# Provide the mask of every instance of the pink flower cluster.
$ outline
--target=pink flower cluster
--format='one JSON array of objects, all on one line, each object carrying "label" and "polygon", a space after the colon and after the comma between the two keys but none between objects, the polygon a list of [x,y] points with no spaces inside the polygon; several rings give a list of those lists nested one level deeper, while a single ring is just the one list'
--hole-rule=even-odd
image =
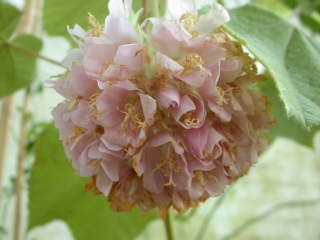
[{"label": "pink flower cluster", "polygon": [[[163,19],[153,18],[145,22],[142,27],[133,21],[130,1],[111,1],[109,5],[110,13],[103,25],[98,23],[92,15],[88,17],[93,27],[87,31],[76,25],[70,32],[79,45],[79,49],[74,49],[66,59],[65,64],[68,69],[67,73],[54,83],[54,87],[66,100],[57,106],[52,112],[67,154],[80,176],[93,178],[91,185],[96,192],[104,194],[115,210],[128,210],[137,205],[144,210],[156,207],[163,211],[172,206],[179,211],[192,207],[211,196],[216,196],[224,192],[225,187],[247,172],[250,167],[256,160],[264,145],[263,132],[271,127],[273,121],[268,101],[252,84],[264,78],[257,74],[254,62],[237,42],[232,41],[220,27],[228,18],[226,11],[219,5],[215,5],[207,15],[199,16],[191,12],[183,14],[177,19]],[[208,19],[215,29],[208,29]]]}]

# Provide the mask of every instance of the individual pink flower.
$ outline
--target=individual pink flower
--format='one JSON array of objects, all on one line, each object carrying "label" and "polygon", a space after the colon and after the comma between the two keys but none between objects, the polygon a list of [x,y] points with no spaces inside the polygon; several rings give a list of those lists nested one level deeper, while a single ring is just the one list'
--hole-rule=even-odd
[{"label": "individual pink flower", "polygon": [[204,122],[206,116],[206,112],[203,101],[197,98],[197,97],[185,95],[180,97],[178,90],[171,88],[163,88],[158,91],[158,100],[161,107],[168,110],[176,121],[178,123],[183,127],[187,129],[200,127]]},{"label": "individual pink flower", "polygon": [[116,84],[106,87],[97,98],[95,103],[96,109],[96,119],[106,128],[106,133],[103,137],[104,142],[111,146],[125,147],[129,145],[133,147],[138,147],[146,140],[148,128],[153,124],[156,110],[156,101],[150,96],[145,94],[129,81],[125,80]]},{"label": "individual pink flower", "polygon": [[153,193],[160,193],[167,186],[172,186],[179,190],[187,190],[189,187],[191,179],[191,175],[188,169],[186,160],[184,156],[184,150],[179,140],[167,133],[159,133],[149,140],[139,152],[134,157],[133,166],[138,175],[143,177],[143,184],[146,189]]}]

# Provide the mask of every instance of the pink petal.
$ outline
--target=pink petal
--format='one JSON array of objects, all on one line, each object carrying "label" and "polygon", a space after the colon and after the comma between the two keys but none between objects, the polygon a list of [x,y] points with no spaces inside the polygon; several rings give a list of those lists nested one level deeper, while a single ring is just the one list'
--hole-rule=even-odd
[{"label": "pink petal", "polygon": [[106,174],[102,169],[97,175],[96,180],[96,185],[99,191],[100,191],[106,196],[108,196],[112,187],[113,183],[109,177]]},{"label": "pink petal", "polygon": [[161,88],[157,93],[157,98],[159,102],[161,107],[167,108],[171,107],[173,108],[177,107],[180,103],[180,96],[179,92],[175,89],[171,88]]},{"label": "pink petal", "polygon": [[143,66],[143,55],[142,51],[143,47],[139,44],[125,44],[127,45],[122,45],[119,47],[114,59],[114,60],[117,64],[124,65],[132,71],[137,72],[141,71]]},{"label": "pink petal", "polygon": [[177,73],[183,71],[184,68],[178,63],[172,59],[165,55],[159,52],[157,52],[156,56],[156,60],[159,65],[165,69],[166,69],[173,72]]},{"label": "pink petal", "polygon": [[157,106],[156,102],[151,96],[144,94],[139,94],[141,104],[144,116],[145,121],[148,125],[152,125],[154,121],[154,116],[156,112]]}]

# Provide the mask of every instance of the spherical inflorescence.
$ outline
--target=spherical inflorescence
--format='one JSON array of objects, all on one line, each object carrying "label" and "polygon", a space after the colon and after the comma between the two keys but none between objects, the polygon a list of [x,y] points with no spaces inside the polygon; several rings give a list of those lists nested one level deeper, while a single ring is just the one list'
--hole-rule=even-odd
[{"label": "spherical inflorescence", "polygon": [[192,207],[211,196],[216,196],[222,193],[227,185],[246,173],[264,147],[263,132],[271,127],[273,119],[270,114],[270,105],[267,99],[254,87],[254,83],[264,78],[257,74],[254,60],[243,50],[240,44],[230,39],[220,26],[228,19],[228,13],[219,5],[214,5],[207,14],[199,16],[193,11],[180,15],[178,19],[165,19],[153,18],[143,24],[143,28],[134,22],[130,8],[130,1],[109,1],[110,14],[103,25],[99,24],[92,15],[88,18],[93,27],[87,31],[76,25],[70,32],[79,45],[78,49],[73,49],[64,62],[69,71],[54,83],[54,88],[67,99],[57,106],[52,112],[67,154],[80,176],[92,177],[92,181],[87,187],[105,195],[115,210],[128,210],[137,205],[144,210],[156,207],[163,211],[172,206],[179,211]]}]

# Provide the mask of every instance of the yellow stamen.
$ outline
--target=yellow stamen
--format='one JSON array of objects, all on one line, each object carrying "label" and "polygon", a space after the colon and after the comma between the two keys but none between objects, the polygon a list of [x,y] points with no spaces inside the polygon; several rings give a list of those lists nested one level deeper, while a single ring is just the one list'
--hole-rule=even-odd
[{"label": "yellow stamen", "polygon": [[138,96],[129,96],[126,100],[127,103],[124,106],[124,110],[120,110],[124,115],[122,128],[126,131],[130,130],[134,130],[147,127],[146,126],[146,124],[144,120],[144,116],[143,116],[139,102],[140,101]]},{"label": "yellow stamen", "polygon": [[97,119],[98,113],[97,107],[95,102],[97,98],[100,94],[98,91],[97,93],[95,93],[89,97],[88,104],[89,104],[89,108],[94,118]]},{"label": "yellow stamen", "polygon": [[197,20],[197,16],[196,16],[191,13],[186,13],[182,15],[179,20],[180,22],[180,23],[184,24],[185,28],[189,31],[191,31],[194,25]]},{"label": "yellow stamen", "polygon": [[205,71],[204,64],[204,63],[200,55],[196,53],[193,53],[186,56],[184,67],[184,72],[182,73],[186,74],[190,73],[194,68],[200,68],[198,69],[202,72]]},{"label": "yellow stamen", "polygon": [[81,135],[85,133],[85,129],[82,128],[78,126],[76,126],[72,128],[72,135],[66,140],[69,140],[73,142],[74,141],[78,139]]},{"label": "yellow stamen", "polygon": [[223,104],[227,104],[228,102],[228,101],[225,97],[225,93],[223,89],[219,87],[217,87],[217,91],[219,92],[220,96],[218,103],[218,105],[222,106]]},{"label": "yellow stamen", "polygon": [[202,172],[200,171],[195,171],[195,174],[198,181],[200,185],[204,186],[205,184],[206,186],[206,179],[204,177]]},{"label": "yellow stamen", "polygon": [[98,22],[98,21],[93,15],[89,13],[88,17],[88,21],[89,23],[92,27],[88,32],[89,36],[96,37],[100,37],[103,32],[104,26]]},{"label": "yellow stamen", "polygon": [[192,110],[194,111],[190,111],[182,115],[182,118],[181,116],[180,121],[184,123],[187,126],[191,127],[193,126],[197,126],[200,122],[196,113],[196,111]]}]

